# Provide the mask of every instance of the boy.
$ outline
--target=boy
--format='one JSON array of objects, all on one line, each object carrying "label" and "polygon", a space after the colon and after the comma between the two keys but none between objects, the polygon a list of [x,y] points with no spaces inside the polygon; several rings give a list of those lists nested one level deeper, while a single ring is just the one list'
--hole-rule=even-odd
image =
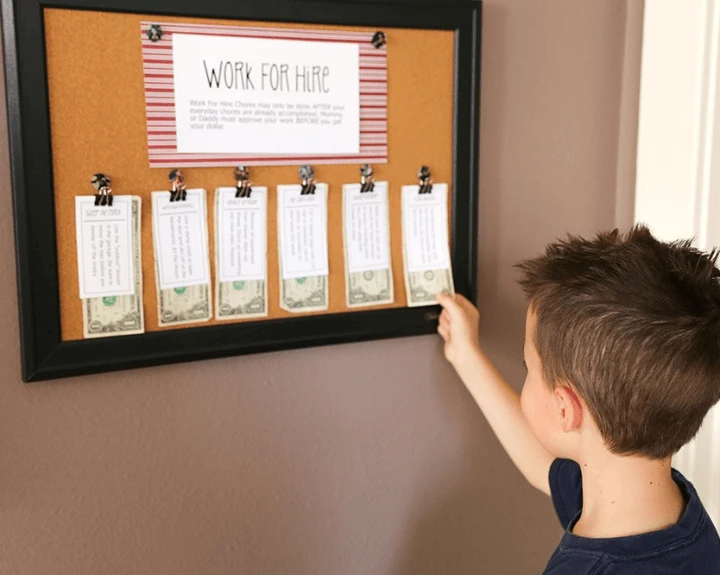
[{"label": "boy", "polygon": [[572,237],[547,247],[545,255],[520,264],[522,286],[528,298],[524,354],[527,374],[521,398],[503,379],[478,346],[478,312],[463,296],[439,296],[442,309],[438,330],[445,342],[445,353],[478,404],[514,463],[533,486],[551,496],[565,534],[546,568],[545,575],[675,574],[720,575],[720,538],[691,484],[671,466],[671,456],[695,436],[708,409],[720,399],[720,273],[714,266],[717,254],[703,254],[684,242],[668,244],[657,241],[645,227],[636,227],[624,236],[616,232],[602,234],[592,241]]}]

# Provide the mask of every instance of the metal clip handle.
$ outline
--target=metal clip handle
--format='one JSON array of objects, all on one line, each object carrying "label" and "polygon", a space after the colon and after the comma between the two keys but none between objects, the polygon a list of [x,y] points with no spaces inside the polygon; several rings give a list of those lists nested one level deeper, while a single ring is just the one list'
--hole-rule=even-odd
[{"label": "metal clip handle", "polygon": [[240,164],[234,171],[234,175],[236,182],[236,191],[235,198],[250,198],[252,191],[252,187],[250,179],[249,168]]},{"label": "metal clip handle", "polygon": [[102,173],[96,173],[91,180],[91,184],[98,193],[95,196],[94,206],[112,206],[113,200],[110,177]]},{"label": "metal clip handle", "polygon": [[185,201],[187,196],[186,187],[183,173],[178,169],[174,169],[169,173],[168,178],[171,184],[170,197],[170,202],[181,201]]},{"label": "metal clip handle", "polygon": [[299,168],[299,173],[302,183],[301,195],[309,195],[314,194],[316,189],[316,185],[314,181],[314,172],[313,168],[309,165],[304,165]]},{"label": "metal clip handle", "polygon": [[427,194],[432,192],[433,184],[431,176],[431,169],[427,166],[422,166],[418,171],[419,187],[418,194]]},{"label": "metal clip handle", "polygon": [[361,187],[360,192],[365,193],[374,191],[374,175],[372,167],[368,164],[363,164],[360,169],[361,179]]}]

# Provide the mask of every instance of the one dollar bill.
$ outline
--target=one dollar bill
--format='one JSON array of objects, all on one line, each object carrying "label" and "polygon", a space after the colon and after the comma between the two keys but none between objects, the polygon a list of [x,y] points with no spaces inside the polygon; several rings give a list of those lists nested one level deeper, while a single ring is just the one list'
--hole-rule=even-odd
[{"label": "one dollar bill", "polygon": [[310,276],[312,277],[287,279],[281,281],[280,307],[287,311],[298,313],[328,310],[328,276]]},{"label": "one dollar bill", "polygon": [[442,293],[453,294],[454,288],[449,247],[448,228],[448,185],[443,183],[434,183],[430,192],[419,193],[418,185],[402,186],[403,253],[405,272],[405,280],[408,306],[412,307],[433,305],[437,303],[437,296]]},{"label": "one dollar bill", "polygon": [[346,304],[348,308],[354,308],[392,304],[394,300],[394,290],[391,266],[389,217],[388,208],[388,182],[374,182],[372,189],[364,189],[361,184],[344,184],[343,189],[343,226]]},{"label": "one dollar bill", "polygon": [[346,277],[346,303],[349,308],[389,304],[393,303],[394,299],[392,271],[388,268],[380,270],[350,273]]},{"label": "one dollar bill", "polygon": [[133,295],[97,297],[82,300],[83,308],[83,329],[85,338],[95,338],[139,334],[144,333],[144,321],[142,295],[142,274],[140,228],[141,218],[141,199],[135,195],[131,199],[131,215],[134,291]]},{"label": "one dollar bill", "polygon": [[264,317],[268,316],[267,293],[267,284],[265,280],[249,280],[245,281],[222,282],[217,285],[216,320],[245,319]]},{"label": "one dollar bill", "polygon": [[[293,313],[302,313],[328,310],[329,304],[329,287],[327,241],[327,204],[328,184],[317,183],[315,191],[311,194],[303,195],[299,185],[278,186],[278,245],[280,296],[280,308]],[[285,273],[284,254],[293,259],[291,268],[303,270],[296,274]],[[295,277],[301,274],[307,276]]]},{"label": "one dollar bill", "polygon": [[454,294],[454,288],[451,270],[447,269],[440,269],[438,270],[430,270],[419,272],[411,272],[406,275],[406,285],[408,297],[408,305],[411,307],[434,305],[437,301],[437,295],[442,293],[449,294]]},{"label": "one dollar bill", "polygon": [[210,289],[207,284],[158,290],[158,320],[161,327],[208,321],[211,316]]},{"label": "one dollar bill", "polygon": [[[265,272],[267,255],[266,241],[267,231],[267,187],[253,187],[251,196],[237,198],[237,188],[217,188],[215,195],[215,255],[216,275],[215,292],[216,296],[215,309],[215,319],[220,320],[236,320],[266,317],[268,313],[267,279],[235,279],[231,281],[219,281],[219,277],[225,277],[237,274],[239,267],[243,272],[246,265],[257,274],[258,262],[262,259],[261,269]],[[227,265],[233,273],[222,274]]]},{"label": "one dollar bill", "polygon": [[[167,193],[158,191],[152,192],[153,217],[153,230],[155,249],[156,283],[158,324],[161,328],[208,321],[212,316],[212,307],[209,270],[206,276],[202,271],[209,267],[208,256],[206,202],[206,190],[201,188],[186,190],[187,197],[183,202],[171,203]],[[207,277],[207,283],[198,283],[182,286],[175,283],[181,272],[187,277],[197,280]],[[172,280],[170,284],[174,287],[161,288],[161,265],[164,265],[163,270]],[[169,243],[172,249],[173,259],[166,256],[162,262],[163,251],[162,247],[165,242]],[[175,269],[168,263],[174,261]]]}]

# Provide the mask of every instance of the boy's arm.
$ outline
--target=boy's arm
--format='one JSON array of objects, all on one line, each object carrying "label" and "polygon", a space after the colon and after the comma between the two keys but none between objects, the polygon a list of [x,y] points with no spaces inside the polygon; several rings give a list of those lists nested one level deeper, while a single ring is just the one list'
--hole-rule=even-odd
[{"label": "boy's arm", "polygon": [[445,341],[445,355],[453,366],[480,408],[509,456],[531,485],[549,495],[550,491],[548,479],[550,466],[554,458],[539,442],[532,432],[521,410],[519,396],[508,384],[481,350],[479,344],[479,314],[476,308],[461,295],[451,296],[438,296],[439,304],[444,308],[440,318],[438,331]]}]

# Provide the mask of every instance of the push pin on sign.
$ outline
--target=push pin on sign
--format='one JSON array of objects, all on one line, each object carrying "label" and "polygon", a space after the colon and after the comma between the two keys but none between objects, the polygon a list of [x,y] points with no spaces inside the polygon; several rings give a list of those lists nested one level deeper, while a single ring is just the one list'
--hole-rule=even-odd
[{"label": "push pin on sign", "polygon": [[314,182],[314,171],[312,167],[308,165],[304,165],[299,168],[299,172],[302,183],[301,195],[306,195],[315,194],[316,186]]},{"label": "push pin on sign", "polygon": [[95,196],[94,206],[112,206],[113,200],[110,178],[104,174],[98,173],[93,176],[91,183],[92,185],[98,193]]},{"label": "push pin on sign", "polygon": [[170,172],[168,178],[171,184],[171,192],[170,202],[181,201],[185,201],[187,193],[183,174],[178,168]]},{"label": "push pin on sign", "polygon": [[240,165],[235,169],[234,174],[236,182],[236,198],[248,198],[251,196],[252,188],[249,173],[249,169],[245,166]]},{"label": "push pin on sign", "polygon": [[386,36],[383,31],[377,31],[373,36],[371,40],[372,45],[377,49],[378,49],[385,45],[387,41]]},{"label": "push pin on sign", "polygon": [[156,24],[152,24],[154,25],[149,26],[146,32],[148,37],[151,42],[157,42],[161,40],[163,35],[163,32],[160,26]]}]

